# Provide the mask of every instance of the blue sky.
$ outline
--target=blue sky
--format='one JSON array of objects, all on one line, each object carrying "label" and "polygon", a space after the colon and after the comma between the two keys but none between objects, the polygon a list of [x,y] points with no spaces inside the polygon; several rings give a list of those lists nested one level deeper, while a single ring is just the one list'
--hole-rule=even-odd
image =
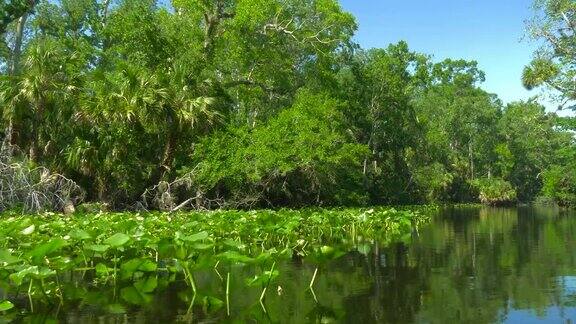
[{"label": "blue sky", "polygon": [[[433,55],[435,62],[447,58],[477,60],[482,70],[486,72],[486,82],[482,87],[492,93],[496,93],[505,103],[538,95],[539,91],[526,91],[521,84],[522,69],[528,64],[537,45],[525,36],[525,21],[533,15],[532,0],[340,0],[343,7],[355,15],[359,26],[356,39],[363,48],[385,47],[390,43],[406,40],[412,50]],[[550,104],[545,104],[551,108],[556,106]]]}]

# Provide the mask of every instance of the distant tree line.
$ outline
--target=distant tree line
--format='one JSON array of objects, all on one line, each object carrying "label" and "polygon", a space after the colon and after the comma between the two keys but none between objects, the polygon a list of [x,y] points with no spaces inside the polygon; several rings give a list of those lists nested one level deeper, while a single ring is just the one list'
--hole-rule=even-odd
[{"label": "distant tree line", "polygon": [[[567,206],[576,202],[574,120],[549,113],[533,99],[504,105],[496,96],[481,89],[485,76],[474,61],[456,60],[435,61],[428,55],[412,51],[404,41],[382,49],[363,50],[351,40],[357,27],[354,16],[342,10],[337,0],[174,0],[169,4],[148,0],[3,1],[1,29],[4,45],[0,55],[0,90],[4,151],[11,163],[23,163],[32,168],[40,166],[71,179],[85,190],[87,200],[107,203],[116,208],[139,207],[166,209],[231,207],[240,208],[322,205],[408,204],[434,202],[482,202],[492,204],[526,203],[545,196]],[[533,23],[534,35],[548,39],[549,54],[542,52],[525,71],[524,83],[531,88],[547,84],[559,91],[566,103],[576,99],[574,84],[574,2],[548,0],[542,17],[565,27],[548,30],[550,22]]]}]

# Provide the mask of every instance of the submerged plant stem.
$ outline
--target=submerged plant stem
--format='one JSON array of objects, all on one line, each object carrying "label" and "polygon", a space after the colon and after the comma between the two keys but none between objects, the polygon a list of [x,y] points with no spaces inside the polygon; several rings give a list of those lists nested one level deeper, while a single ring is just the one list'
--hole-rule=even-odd
[{"label": "submerged plant stem", "polygon": [[318,270],[317,266],[314,272],[313,276],[309,285],[309,289],[312,290],[313,290],[313,285],[314,285]]},{"label": "submerged plant stem", "polygon": [[30,282],[28,290],[28,295],[30,304],[30,308],[32,313],[34,312],[34,308],[32,296],[31,292],[32,292],[33,283],[33,279],[31,279]]},{"label": "submerged plant stem", "polygon": [[269,287],[272,277],[275,267],[276,262],[273,262],[270,272],[269,277],[267,283],[262,292],[260,297],[260,301],[261,303],[264,298],[268,287]]},{"label": "submerged plant stem", "polygon": [[226,290],[226,297],[227,311],[227,315],[230,316],[230,299],[229,301],[230,293],[230,272],[227,273]]}]

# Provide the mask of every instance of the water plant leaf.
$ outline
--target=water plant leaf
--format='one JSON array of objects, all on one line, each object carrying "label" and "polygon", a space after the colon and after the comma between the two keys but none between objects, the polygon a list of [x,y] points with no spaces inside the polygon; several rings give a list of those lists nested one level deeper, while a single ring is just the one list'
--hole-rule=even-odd
[{"label": "water plant leaf", "polygon": [[150,293],[154,291],[158,285],[158,281],[156,276],[151,276],[145,279],[141,280],[140,280],[135,283],[134,282],[134,287],[142,294],[146,293]]},{"label": "water plant leaf", "polygon": [[249,263],[253,261],[254,259],[249,257],[245,255],[243,255],[235,251],[227,251],[218,255],[218,257],[223,260],[231,262],[244,263]]},{"label": "water plant leaf", "polygon": [[322,246],[320,249],[321,253],[324,255],[329,256],[334,254],[335,249],[333,247],[327,246]]},{"label": "water plant leaf", "polygon": [[129,236],[123,233],[117,233],[115,234],[104,241],[105,244],[110,246],[116,248],[120,247],[124,245],[130,240]]},{"label": "water plant leaf", "polygon": [[0,312],[4,312],[14,308],[14,304],[9,301],[5,300],[4,301],[0,301]]},{"label": "water plant leaf", "polygon": [[214,246],[213,244],[203,243],[196,243],[191,245],[191,248],[195,250],[208,250],[213,248]]},{"label": "water plant leaf", "polygon": [[208,232],[204,231],[202,232],[188,236],[182,236],[180,239],[187,242],[194,242],[202,240],[207,239],[209,236]]},{"label": "water plant leaf", "polygon": [[5,266],[17,263],[21,261],[20,259],[12,255],[11,254],[9,251],[5,250],[0,250],[0,264],[2,264]]},{"label": "water plant leaf", "polygon": [[212,296],[206,296],[202,299],[202,303],[203,309],[205,313],[218,311],[220,309],[224,306],[224,302],[220,299],[216,297]]},{"label": "water plant leaf", "polygon": [[358,252],[364,255],[368,255],[371,251],[372,247],[368,244],[359,244],[357,248]]},{"label": "water plant leaf", "polygon": [[121,289],[120,294],[121,296],[125,301],[135,305],[142,305],[147,304],[151,302],[153,297],[150,295],[141,293],[136,287],[132,286],[128,287],[126,287]]},{"label": "water plant leaf", "polygon": [[236,248],[241,249],[245,247],[245,245],[240,242],[234,240],[228,239],[223,241],[224,244],[230,247],[232,247]]},{"label": "water plant leaf", "polygon": [[101,253],[106,251],[111,247],[108,245],[90,245],[85,248],[87,249],[96,252],[101,252]]},{"label": "water plant leaf", "polygon": [[35,230],[35,225],[33,224],[29,226],[22,230],[21,233],[24,235],[28,235],[32,234]]},{"label": "water plant leaf", "polygon": [[28,256],[35,258],[42,258],[55,252],[68,245],[68,244],[64,239],[58,238],[54,238],[45,243],[38,246],[28,253]]},{"label": "water plant leaf", "polygon": [[73,229],[69,234],[70,237],[76,240],[88,240],[92,238],[90,234],[87,232],[81,229]]},{"label": "water plant leaf", "polygon": [[39,274],[37,266],[31,266],[26,268],[15,273],[13,273],[8,277],[16,284],[14,285],[20,286],[25,278],[28,276],[33,275],[37,275]]},{"label": "water plant leaf", "polygon": [[96,272],[101,275],[108,275],[110,272],[111,269],[113,272],[113,269],[108,268],[105,264],[101,263],[98,263],[95,268]]},{"label": "water plant leaf", "polygon": [[111,304],[106,307],[107,312],[111,314],[124,314],[126,313],[126,309],[123,305],[119,304]]},{"label": "water plant leaf", "polygon": [[280,273],[279,273],[278,269],[273,271],[266,271],[263,273],[255,276],[254,278],[246,280],[246,285],[250,287],[257,285],[264,285],[278,277]]},{"label": "water plant leaf", "polygon": [[138,258],[137,258],[124,262],[121,266],[121,270],[129,274],[132,274],[137,271],[148,272],[153,272],[157,270],[157,264],[154,262],[148,259]]}]

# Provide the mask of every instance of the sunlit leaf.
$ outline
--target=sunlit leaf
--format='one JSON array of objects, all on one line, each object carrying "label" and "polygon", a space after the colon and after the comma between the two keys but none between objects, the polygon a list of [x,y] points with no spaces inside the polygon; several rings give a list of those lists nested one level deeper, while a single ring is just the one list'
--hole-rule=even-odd
[{"label": "sunlit leaf", "polygon": [[4,301],[0,301],[0,312],[8,311],[9,310],[14,308],[14,304],[9,301],[5,300]]},{"label": "sunlit leaf", "polygon": [[21,231],[22,234],[24,235],[28,235],[32,234],[35,230],[35,225],[33,225],[35,224],[31,225]]},{"label": "sunlit leaf", "polygon": [[105,244],[115,248],[120,247],[126,244],[130,239],[131,238],[127,235],[122,233],[117,233],[110,237],[104,241]]}]

